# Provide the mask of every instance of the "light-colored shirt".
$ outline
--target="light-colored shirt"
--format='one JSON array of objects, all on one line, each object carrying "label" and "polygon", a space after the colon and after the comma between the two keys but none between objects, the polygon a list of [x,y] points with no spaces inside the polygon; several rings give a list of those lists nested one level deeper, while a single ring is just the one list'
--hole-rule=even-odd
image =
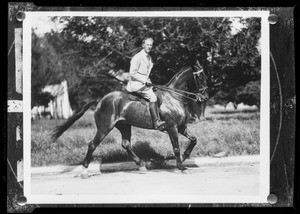
[{"label": "light-colored shirt", "polygon": [[127,85],[126,89],[131,92],[140,90],[143,86],[144,87],[146,82],[151,82],[149,78],[153,64],[150,56],[143,49],[132,58],[130,64],[130,69],[129,73],[130,75],[130,79]]}]

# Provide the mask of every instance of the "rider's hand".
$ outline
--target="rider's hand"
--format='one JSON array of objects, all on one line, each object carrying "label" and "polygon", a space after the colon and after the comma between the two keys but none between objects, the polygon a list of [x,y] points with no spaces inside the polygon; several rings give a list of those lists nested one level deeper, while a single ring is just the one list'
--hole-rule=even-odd
[{"label": "rider's hand", "polygon": [[152,83],[148,82],[146,82],[145,85],[149,87],[152,86]]}]

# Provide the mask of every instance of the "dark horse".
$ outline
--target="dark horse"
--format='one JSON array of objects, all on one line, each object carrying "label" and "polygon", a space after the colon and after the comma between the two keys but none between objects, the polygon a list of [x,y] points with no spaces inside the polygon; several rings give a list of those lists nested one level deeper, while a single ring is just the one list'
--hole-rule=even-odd
[{"label": "dark horse", "polygon": [[[160,118],[166,122],[166,130],[169,135],[177,162],[177,168],[183,171],[187,169],[182,163],[188,158],[193,149],[196,144],[196,137],[190,134],[187,128],[187,124],[191,115],[191,102],[195,102],[199,105],[208,99],[207,87],[206,82],[206,77],[201,66],[197,66],[182,68],[165,86],[155,86],[158,88],[157,93],[159,104]],[[112,129],[115,127],[121,132],[122,138],[122,146],[128,153],[135,163],[139,166],[141,171],[146,171],[145,162],[141,160],[134,152],[131,145],[131,126],[134,126],[147,129],[154,129],[149,110],[149,107],[141,102],[130,99],[128,93],[123,91],[114,91],[103,97],[100,101],[95,100],[88,103],[76,112],[63,124],[55,128],[51,136],[55,140],[60,136],[93,105],[97,105],[94,115],[97,128],[97,132],[93,140],[89,143],[87,153],[83,163],[83,171],[82,176],[87,178],[87,169],[92,159],[92,155],[96,148]],[[188,138],[190,142],[182,156],[180,156],[180,152],[178,138],[178,133]]]}]

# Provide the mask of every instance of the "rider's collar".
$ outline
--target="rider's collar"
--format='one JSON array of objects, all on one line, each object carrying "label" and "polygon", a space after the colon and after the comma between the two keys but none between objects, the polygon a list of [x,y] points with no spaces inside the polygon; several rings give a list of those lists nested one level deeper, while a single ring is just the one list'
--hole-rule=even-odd
[{"label": "rider's collar", "polygon": [[149,57],[151,56],[147,53],[146,53],[144,49],[143,48],[141,51],[144,56]]}]

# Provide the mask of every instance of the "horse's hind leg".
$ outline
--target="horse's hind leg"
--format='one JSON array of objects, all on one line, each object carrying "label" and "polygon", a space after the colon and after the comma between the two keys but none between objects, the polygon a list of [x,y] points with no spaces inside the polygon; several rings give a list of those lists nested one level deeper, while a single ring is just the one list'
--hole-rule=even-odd
[{"label": "horse's hind leg", "polygon": [[98,130],[94,138],[88,145],[88,150],[85,158],[83,162],[82,167],[83,168],[81,173],[80,174],[81,178],[88,178],[88,174],[87,170],[90,163],[92,159],[92,155],[95,150],[97,147],[106,136],[109,132],[109,131],[105,130],[107,131],[102,130]]},{"label": "horse's hind leg", "polygon": [[147,171],[146,167],[145,166],[146,164],[142,161],[140,159],[133,151],[130,140],[131,138],[131,126],[127,124],[116,124],[116,128],[121,132],[122,138],[122,146],[127,152],[132,160],[139,166],[139,170],[142,171]]},{"label": "horse's hind leg", "polygon": [[88,150],[85,158],[83,162],[83,166],[87,169],[92,159],[92,155],[95,150],[100,143],[105,137],[108,134],[104,133],[98,131],[96,135],[92,141],[88,144]]}]

